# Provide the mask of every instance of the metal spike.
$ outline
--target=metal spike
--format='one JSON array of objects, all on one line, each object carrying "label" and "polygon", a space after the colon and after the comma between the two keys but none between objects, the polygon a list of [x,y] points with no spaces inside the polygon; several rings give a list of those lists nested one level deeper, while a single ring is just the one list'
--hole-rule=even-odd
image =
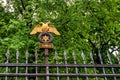
[{"label": "metal spike", "polygon": [[35,52],[35,60],[37,64],[37,62],[38,54],[36,50]]},{"label": "metal spike", "polygon": [[16,59],[18,63],[19,54],[19,51],[17,49],[16,55]]},{"label": "metal spike", "polygon": [[28,63],[28,61],[29,53],[27,49],[25,55],[26,53],[25,57],[26,55],[26,63]]},{"label": "metal spike", "polygon": [[8,49],[6,54],[5,54],[7,58],[7,61],[9,59],[10,55],[9,49]]}]

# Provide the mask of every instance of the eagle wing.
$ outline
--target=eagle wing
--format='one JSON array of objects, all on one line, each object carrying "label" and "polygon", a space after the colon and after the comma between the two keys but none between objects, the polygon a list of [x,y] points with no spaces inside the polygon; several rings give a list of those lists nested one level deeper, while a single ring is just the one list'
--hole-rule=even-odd
[{"label": "eagle wing", "polygon": [[60,34],[57,30],[52,24],[49,28],[49,31],[47,32],[52,32],[56,34],[56,35],[60,35]]},{"label": "eagle wing", "polygon": [[42,26],[41,28],[39,24],[35,26],[35,27],[30,34],[33,35],[31,34],[36,34],[38,32],[42,32]]}]

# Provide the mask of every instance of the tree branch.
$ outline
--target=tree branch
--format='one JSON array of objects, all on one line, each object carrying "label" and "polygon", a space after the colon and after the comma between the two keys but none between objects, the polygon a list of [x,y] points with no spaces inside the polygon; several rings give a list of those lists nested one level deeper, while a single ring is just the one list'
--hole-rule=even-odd
[{"label": "tree branch", "polygon": [[89,39],[88,38],[89,43],[94,47],[92,48],[96,48],[95,44]]},{"label": "tree branch", "polygon": [[25,11],[25,6],[24,5],[23,0],[20,0],[21,2],[22,7]]},{"label": "tree branch", "polygon": [[102,44],[101,45],[101,49],[100,47],[101,50],[105,48],[108,44],[110,40],[109,38],[109,40]]}]

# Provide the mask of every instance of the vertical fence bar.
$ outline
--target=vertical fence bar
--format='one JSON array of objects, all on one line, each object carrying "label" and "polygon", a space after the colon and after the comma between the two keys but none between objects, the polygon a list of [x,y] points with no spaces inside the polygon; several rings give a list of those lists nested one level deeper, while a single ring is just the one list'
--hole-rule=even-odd
[{"label": "vertical fence bar", "polygon": [[[37,64],[38,63],[37,58],[38,58],[38,54],[36,50],[35,52],[35,63]],[[38,74],[38,67],[36,66],[35,70],[36,68],[36,74]],[[36,75],[36,80],[38,80],[38,77]]]},{"label": "vertical fence bar", "polygon": [[[64,60],[66,65],[67,63],[67,56],[66,58],[67,55],[65,50],[64,52]],[[66,67],[66,74],[68,74],[68,67]],[[67,75],[67,80],[69,80],[69,77]]]},{"label": "vertical fence bar", "polygon": [[[86,64],[85,59],[84,53],[82,51],[81,57],[82,55],[83,64]],[[85,74],[87,74],[87,68],[85,67],[84,66]],[[86,76],[86,80],[89,80],[88,77],[89,76]]]},{"label": "vertical fence bar", "polygon": [[[48,64],[49,66],[48,58],[49,60],[48,55],[48,49],[45,49],[45,60],[47,65],[46,66],[46,74],[49,74],[49,67]],[[67,62],[67,54],[64,50],[64,56],[63,54],[64,58],[64,62],[65,64],[64,65],[66,70],[66,74],[67,74],[71,73],[69,71],[69,67],[66,67],[66,65],[70,62]],[[8,64],[9,63],[10,53],[8,49],[7,52],[5,55],[7,59],[6,60],[6,64]],[[19,54],[20,54],[18,50],[16,52],[16,63],[14,64],[18,64],[19,62]],[[109,61],[112,66],[113,64],[113,63],[111,59],[110,53],[108,51],[107,53],[108,61]],[[76,57],[75,53],[74,52],[73,50],[72,57],[73,55],[74,65],[77,64]],[[56,64],[60,64],[58,62],[58,54],[59,53],[55,52],[55,56]],[[90,58],[92,62],[92,64],[96,65],[95,64],[93,57],[93,53],[90,53]],[[37,60],[38,58],[38,54],[36,50],[35,55],[35,64],[39,63],[38,62]],[[82,55],[83,64],[86,64],[85,60],[85,56],[83,52],[82,51],[81,57]],[[104,65],[102,58],[101,53],[100,55],[100,51],[98,55],[99,56],[101,65],[101,67],[103,63]],[[26,59],[26,64],[28,64],[28,58],[29,54],[27,49],[26,53],[26,57],[25,55]],[[115,75],[116,74],[114,68],[115,70],[115,68],[111,66],[112,67],[108,67],[111,69],[113,75]],[[16,72],[14,73],[18,74],[19,73],[19,69],[18,71],[19,67],[17,66],[12,66],[15,67]],[[79,72],[78,71],[78,67],[73,68],[75,69],[75,73],[78,74]],[[92,67],[94,68],[94,75],[98,74],[97,73],[96,67]],[[6,68],[6,73],[9,73],[8,69],[10,68],[8,66],[4,67]],[[57,67],[57,74],[61,74],[59,73],[60,67],[57,66],[56,69]],[[28,74],[28,67],[26,66],[25,65],[26,71],[25,73]],[[36,72],[37,75],[38,73],[38,68],[39,67],[35,66]],[[86,66],[85,68],[84,66],[85,74],[89,73],[87,71],[87,70]],[[102,66],[103,74],[106,74],[104,66],[103,68]],[[119,59],[120,60],[118,56],[116,56],[116,57],[118,61],[118,64],[120,64],[120,63]],[[46,80],[49,80],[50,76],[46,76]],[[5,75],[5,80],[9,80],[7,75],[6,77]],[[57,80],[60,80],[60,76],[57,76]],[[67,79],[68,80],[70,79],[70,77],[66,75]],[[90,79],[89,78],[86,74],[86,80]],[[114,80],[117,80],[117,77],[114,76]],[[77,80],[79,80],[79,77],[76,75]],[[107,80],[107,78],[105,75],[104,80]],[[35,80],[38,80],[38,77],[36,76]],[[26,76],[26,80],[28,80],[28,76]],[[98,79],[97,75],[96,78],[95,76],[96,80],[98,80]],[[16,80],[19,78],[17,77],[15,77]]]},{"label": "vertical fence bar", "polygon": [[[28,64],[28,57],[29,55],[28,50],[26,50],[26,64]],[[26,74],[28,74],[28,67],[26,67]],[[25,79],[28,80],[28,77],[26,75]]]},{"label": "vertical fence bar", "polygon": [[[100,63],[103,64],[102,56],[101,55],[100,50],[98,54],[98,55],[100,59]],[[105,72],[105,68],[103,66],[102,71],[103,69],[103,74],[107,74]],[[106,75],[104,79],[107,80],[107,79]]]},{"label": "vertical fence bar", "polygon": [[119,60],[118,54],[119,53],[115,52],[117,60],[118,60],[118,64],[120,64],[120,58]]},{"label": "vertical fence bar", "polygon": [[[92,61],[92,64],[96,64],[94,62],[93,55],[94,54],[90,53],[90,57]],[[94,66],[94,73],[97,74],[96,72],[96,68]],[[98,80],[98,77],[96,77],[96,80]]]},{"label": "vertical fence bar", "polygon": [[[16,64],[18,64],[19,60],[18,62],[19,56],[19,51],[17,49],[16,56]],[[18,67],[16,67],[16,74],[18,74]],[[16,77],[16,80],[18,80],[18,77]]]},{"label": "vertical fence bar", "polygon": [[[48,49],[45,49],[45,64],[49,65],[48,64],[48,59],[49,61],[48,54]],[[46,74],[49,74],[49,68],[50,67],[46,66]],[[49,76],[46,76],[46,80],[49,80]]]},{"label": "vertical fence bar", "polygon": [[[76,60],[76,56],[74,52],[74,50],[72,54],[73,56],[74,64],[77,64]],[[75,69],[76,74],[78,74],[78,68],[76,66]],[[76,75],[77,79],[78,80],[79,80],[79,77],[77,76]]]},{"label": "vertical fence bar", "polygon": [[[9,59],[10,55],[9,49],[8,48],[6,55],[7,61],[6,59],[6,64],[9,63]],[[6,67],[6,73],[8,73],[8,67]],[[8,76],[5,76],[5,80],[8,80]]]},{"label": "vertical fence bar", "polygon": [[[57,65],[58,63],[58,54],[59,53],[55,52],[55,59]],[[57,74],[59,74],[59,67],[55,67],[57,68]],[[57,76],[57,80],[60,80],[59,76]]]},{"label": "vertical fence bar", "polygon": [[[107,56],[109,60],[110,64],[112,64],[111,58],[109,52],[107,52]],[[111,67],[113,75],[114,74],[115,74],[114,68],[112,67]],[[115,78],[114,76],[114,80],[117,80],[116,76]]]}]

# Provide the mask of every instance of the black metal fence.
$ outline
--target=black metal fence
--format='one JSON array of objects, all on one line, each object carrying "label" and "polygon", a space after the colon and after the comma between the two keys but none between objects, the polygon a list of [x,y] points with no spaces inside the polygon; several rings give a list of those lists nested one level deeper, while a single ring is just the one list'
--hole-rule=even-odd
[{"label": "black metal fence", "polygon": [[[46,65],[44,62],[43,64],[44,60],[42,56],[39,56],[38,52],[35,52],[34,55],[34,59],[32,63],[28,61],[31,60],[28,58],[32,55],[27,50],[24,55],[24,53],[19,53],[19,51],[16,52],[16,55],[9,52],[9,49],[6,54],[5,53],[6,59],[4,63],[0,63],[0,80],[120,80],[120,60],[118,55],[115,56],[116,61],[113,61],[115,60],[111,58],[111,54],[109,53],[106,54],[106,61],[108,62],[104,63],[103,55],[102,57],[100,52],[99,54],[100,64],[96,64],[95,60],[93,59],[93,55],[92,53],[86,54],[82,52],[83,53],[76,53],[74,52],[70,53],[66,53],[65,50],[62,56],[60,52],[60,54],[56,52],[53,54],[49,55],[49,61]],[[20,55],[25,56],[22,60],[20,57]],[[10,57],[10,55],[15,55],[14,57]],[[9,61],[12,59],[14,62]],[[48,59],[48,56],[44,56],[47,57]]]}]

